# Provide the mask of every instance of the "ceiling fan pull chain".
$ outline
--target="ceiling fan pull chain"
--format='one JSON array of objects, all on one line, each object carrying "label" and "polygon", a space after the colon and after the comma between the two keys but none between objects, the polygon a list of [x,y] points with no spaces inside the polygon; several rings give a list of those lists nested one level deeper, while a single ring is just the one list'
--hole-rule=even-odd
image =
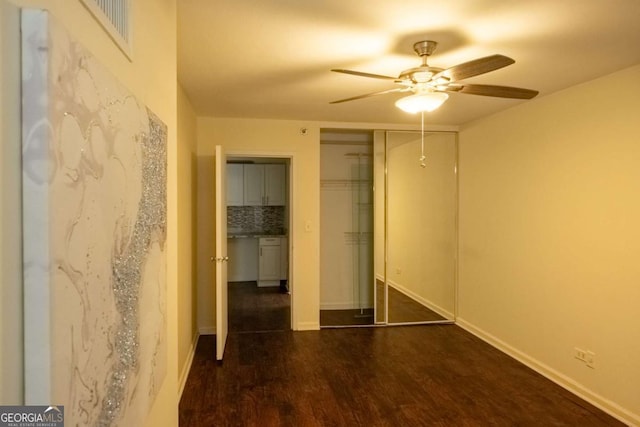
[{"label": "ceiling fan pull chain", "polygon": [[421,114],[421,149],[420,166],[423,168],[427,167],[426,166],[425,160],[426,158],[424,152],[424,111],[422,111]]}]

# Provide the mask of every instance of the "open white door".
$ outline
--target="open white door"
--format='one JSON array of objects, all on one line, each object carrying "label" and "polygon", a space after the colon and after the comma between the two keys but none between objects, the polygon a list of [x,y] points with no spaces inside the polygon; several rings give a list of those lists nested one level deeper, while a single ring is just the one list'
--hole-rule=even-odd
[{"label": "open white door", "polygon": [[227,263],[228,259],[227,252],[227,218],[226,195],[226,156],[222,147],[218,144],[215,148],[215,267],[216,305],[216,359],[220,361],[223,357],[225,348],[228,330],[228,314]]}]

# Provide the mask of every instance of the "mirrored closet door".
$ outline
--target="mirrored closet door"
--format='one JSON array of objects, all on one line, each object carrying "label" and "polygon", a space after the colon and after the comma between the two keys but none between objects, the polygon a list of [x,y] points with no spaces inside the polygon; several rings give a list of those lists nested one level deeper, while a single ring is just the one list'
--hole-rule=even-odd
[{"label": "mirrored closet door", "polygon": [[[387,309],[386,324],[428,323],[447,323],[455,320],[456,302],[457,203],[457,136],[455,132],[426,132],[423,136],[420,132],[404,131],[387,131],[385,135],[386,153],[386,177],[385,206],[386,246],[385,286]],[[423,152],[425,158],[422,166],[420,159]]]},{"label": "mirrored closet door", "polygon": [[[321,157],[321,234],[320,327],[330,327],[425,323],[451,323],[455,318],[456,305],[457,179],[457,133],[451,132],[382,131],[355,131],[334,130],[322,132]],[[424,168],[420,160],[423,151],[425,156]]]}]

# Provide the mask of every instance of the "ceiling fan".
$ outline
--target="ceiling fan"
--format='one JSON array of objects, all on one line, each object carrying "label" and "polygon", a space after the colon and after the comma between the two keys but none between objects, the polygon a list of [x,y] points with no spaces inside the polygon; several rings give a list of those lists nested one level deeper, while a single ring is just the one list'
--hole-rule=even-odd
[{"label": "ceiling fan", "polygon": [[435,108],[419,107],[415,111],[403,108],[401,101],[406,100],[412,96],[401,99],[395,104],[400,108],[410,112],[429,111],[436,108],[444,102],[448,97],[447,93],[461,93],[505,98],[530,99],[537,95],[538,91],[516,87],[460,83],[459,81],[502,68],[516,62],[512,58],[497,54],[473,60],[445,69],[429,66],[427,60],[437,46],[437,42],[428,40],[415,43],[413,47],[415,52],[419,55],[422,61],[419,67],[404,70],[396,77],[343,69],[334,69],[330,71],[358,76],[393,81],[398,87],[391,89],[355,96],[348,98],[332,101],[331,104],[340,103],[383,94],[409,92],[424,98],[430,97],[437,104]]}]

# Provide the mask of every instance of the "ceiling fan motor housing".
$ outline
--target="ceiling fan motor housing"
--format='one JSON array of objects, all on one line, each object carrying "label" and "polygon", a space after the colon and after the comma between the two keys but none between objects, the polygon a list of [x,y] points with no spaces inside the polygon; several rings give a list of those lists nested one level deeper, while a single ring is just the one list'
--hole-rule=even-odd
[{"label": "ceiling fan motor housing", "polygon": [[429,56],[433,53],[436,48],[438,43],[434,41],[428,40],[423,41],[419,41],[413,45],[414,51],[421,57],[425,56]]},{"label": "ceiling fan motor housing", "polygon": [[399,83],[407,85],[425,83],[429,82],[434,75],[442,71],[442,68],[432,67],[428,66],[427,61],[428,56],[430,56],[436,48],[438,43],[430,40],[426,40],[418,42],[413,45],[414,51],[422,58],[422,63],[420,67],[408,69],[401,72],[398,78],[401,82]]}]

